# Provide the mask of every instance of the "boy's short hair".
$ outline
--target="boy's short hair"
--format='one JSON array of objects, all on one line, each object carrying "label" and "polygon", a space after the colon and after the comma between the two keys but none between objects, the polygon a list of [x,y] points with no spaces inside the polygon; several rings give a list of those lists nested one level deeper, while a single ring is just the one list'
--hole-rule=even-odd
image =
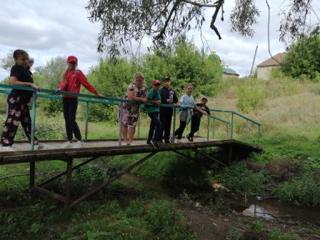
[{"label": "boy's short hair", "polygon": [[208,98],[207,97],[203,97],[202,96],[201,101],[205,101],[208,102]]},{"label": "boy's short hair", "polygon": [[189,83],[185,85],[185,89],[189,88],[189,87],[193,88],[193,85],[190,83]]},{"label": "boy's short hair", "polygon": [[24,50],[20,49],[16,49],[13,53],[13,57],[15,60],[18,59],[19,56],[28,56],[28,53]]},{"label": "boy's short hair", "polygon": [[167,81],[171,81],[171,78],[168,76],[166,76],[162,78],[162,81],[165,81],[163,82]]}]

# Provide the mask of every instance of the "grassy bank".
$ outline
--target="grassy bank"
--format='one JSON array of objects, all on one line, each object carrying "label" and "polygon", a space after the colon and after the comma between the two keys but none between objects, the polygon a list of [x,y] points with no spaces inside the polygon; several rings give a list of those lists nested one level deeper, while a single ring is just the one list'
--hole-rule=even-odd
[{"label": "grassy bank", "polygon": [[[292,224],[259,220],[235,214],[224,198],[227,193],[213,190],[211,186],[213,181],[220,183],[232,193],[239,198],[259,195],[276,197],[293,205],[320,207],[320,152],[319,148],[320,114],[320,89],[317,83],[298,81],[275,75],[273,80],[266,82],[249,79],[230,80],[224,83],[221,92],[210,103],[211,108],[230,109],[245,113],[263,124],[261,136],[255,135],[255,126],[250,126],[249,130],[245,128],[245,122],[238,121],[235,128],[235,137],[261,146],[264,150],[263,154],[250,156],[246,163],[238,163],[221,171],[209,169],[190,159],[184,159],[168,153],[159,154],[136,170],[133,175],[128,175],[116,182],[108,189],[91,198],[72,211],[65,211],[62,206],[57,205],[50,201],[37,196],[30,198],[28,191],[28,176],[9,177],[0,181],[0,239],[182,239],[205,239],[209,237],[217,239],[249,239],[249,236],[259,236],[263,239],[309,239],[320,234],[319,227],[302,222]],[[106,179],[105,169],[108,166],[122,168],[140,156],[104,158],[76,173],[73,193],[75,196]],[[64,126],[61,115],[47,117],[39,113],[37,125],[41,139],[64,139]],[[118,138],[118,130],[116,121],[95,123],[91,122],[89,126],[89,138]],[[37,176],[38,182],[54,172],[62,171],[64,163],[54,161],[49,163],[40,163],[37,167],[37,173],[46,174]],[[1,166],[0,176],[9,176],[28,173],[28,165],[23,164],[14,166]],[[144,116],[141,122],[140,137],[146,136],[149,120]],[[224,125],[218,125],[217,137],[223,138],[226,133]],[[62,181],[49,186],[59,192],[62,188]],[[83,132],[82,112],[80,107],[78,119]],[[206,136],[205,120],[200,135]],[[228,115],[220,114],[221,118],[228,119]],[[19,138],[23,138],[20,131]]]}]

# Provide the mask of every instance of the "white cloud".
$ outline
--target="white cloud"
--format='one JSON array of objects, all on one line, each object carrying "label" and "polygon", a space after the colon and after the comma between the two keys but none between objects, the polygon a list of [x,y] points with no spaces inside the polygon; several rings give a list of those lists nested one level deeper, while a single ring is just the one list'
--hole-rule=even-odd
[{"label": "white cloud", "polygon": [[[88,14],[85,8],[88,0],[56,0],[52,1],[34,0],[1,0],[0,17],[0,57],[4,57],[9,52],[17,48],[25,48],[35,59],[35,66],[43,65],[53,57],[60,56],[66,56],[71,54],[79,56],[79,66],[87,72],[90,66],[95,65],[100,55],[96,52],[97,44],[97,38],[99,30],[99,25],[91,23],[88,19]],[[256,45],[259,44],[259,49],[256,64],[269,57],[267,45],[267,9],[264,1],[257,1],[261,14],[259,22],[255,27],[256,34],[254,38],[244,38],[235,33],[230,32],[230,26],[229,17],[234,1],[228,0],[225,5],[225,22],[218,20],[217,25],[222,34],[223,40],[219,41],[214,33],[209,27],[212,11],[211,9],[207,11],[206,16],[207,21],[203,28],[203,35],[207,42],[210,49],[216,51],[225,63],[236,70],[244,76],[249,73],[254,52]],[[276,53],[284,50],[285,46],[279,42],[277,29],[279,28],[280,18],[278,15],[280,8],[285,8],[287,0],[280,1],[276,0],[269,0],[272,10],[271,16],[272,20],[271,29],[271,42],[272,52]],[[202,47],[202,43],[199,32],[193,31],[188,34],[189,38],[194,40],[198,47]],[[140,49],[140,53],[145,52],[151,41],[145,39]],[[0,80],[9,74],[0,69]],[[314,9],[320,9],[319,2],[313,1]]]}]

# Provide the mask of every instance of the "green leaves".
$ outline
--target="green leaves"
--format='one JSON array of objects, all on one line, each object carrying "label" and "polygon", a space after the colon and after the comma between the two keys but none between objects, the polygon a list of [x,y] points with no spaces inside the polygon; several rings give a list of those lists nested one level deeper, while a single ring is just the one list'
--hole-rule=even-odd
[{"label": "green leaves", "polygon": [[320,52],[320,34],[315,34],[317,35],[312,35],[308,37],[303,37],[290,47],[288,52],[285,58],[285,62],[282,66],[282,71],[286,73],[295,78],[308,78],[314,81],[320,81],[320,58],[319,60]]}]

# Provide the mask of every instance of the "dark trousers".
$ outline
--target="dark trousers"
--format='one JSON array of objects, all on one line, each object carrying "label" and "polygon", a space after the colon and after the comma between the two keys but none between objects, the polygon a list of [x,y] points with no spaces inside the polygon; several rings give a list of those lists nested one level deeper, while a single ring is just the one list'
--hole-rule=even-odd
[{"label": "dark trousers", "polygon": [[171,126],[173,113],[172,111],[168,111],[164,110],[162,112],[160,108],[160,120],[162,124],[162,131],[161,135],[166,143],[168,143],[170,139]]},{"label": "dark trousers", "polygon": [[184,131],[186,127],[187,123],[186,121],[181,121],[180,119],[180,124],[179,128],[175,131],[175,136],[179,139],[181,139]]},{"label": "dark trousers", "polygon": [[151,120],[150,125],[148,137],[147,142],[149,142],[152,140],[157,141],[161,141],[162,125],[159,119],[159,112],[154,112],[152,113],[148,113],[149,116]]},{"label": "dark trousers", "polygon": [[22,97],[14,94],[10,94],[7,99],[8,109],[7,118],[4,124],[4,126],[1,138],[1,142],[3,146],[9,146],[13,145],[15,136],[19,125],[20,122],[22,126],[25,134],[29,141],[30,143],[31,139],[31,119],[28,105],[29,99],[27,102],[25,99],[24,101]]},{"label": "dark trousers", "polygon": [[193,138],[195,133],[198,131],[199,131],[200,124],[201,118],[200,118],[197,116],[193,115],[191,121],[191,130],[189,134],[190,135],[188,136]]},{"label": "dark trousers", "polygon": [[79,127],[76,121],[76,115],[78,104],[78,100],[75,98],[64,98],[63,101],[63,110],[65,122],[65,126],[68,140],[71,141],[72,141],[74,135],[76,139],[81,140],[82,138]]}]

